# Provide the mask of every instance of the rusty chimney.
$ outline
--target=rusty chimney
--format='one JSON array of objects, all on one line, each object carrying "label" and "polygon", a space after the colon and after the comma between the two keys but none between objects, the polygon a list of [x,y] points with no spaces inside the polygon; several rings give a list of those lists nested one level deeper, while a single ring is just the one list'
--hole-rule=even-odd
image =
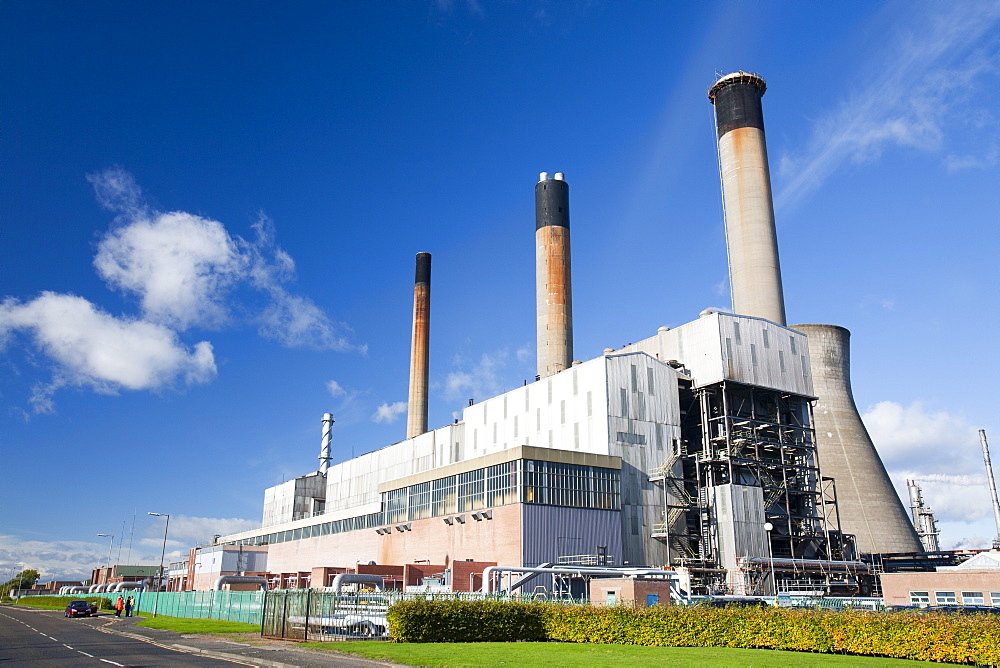
[{"label": "rusty chimney", "polygon": [[758,75],[741,71],[720,77],[707,93],[715,109],[721,179],[733,309],[737,314],[763,318],[784,326],[786,322],[761,102],[766,86],[764,79]]},{"label": "rusty chimney", "polygon": [[421,252],[416,255],[411,357],[407,425],[407,438],[412,438],[427,431],[428,409],[428,386],[430,279],[431,269],[431,253]]},{"label": "rusty chimney", "polygon": [[572,304],[568,187],[562,173],[556,173],[552,179],[543,171],[535,188],[536,216],[536,298],[537,320],[537,372],[541,379],[570,367],[573,358],[572,337]]}]

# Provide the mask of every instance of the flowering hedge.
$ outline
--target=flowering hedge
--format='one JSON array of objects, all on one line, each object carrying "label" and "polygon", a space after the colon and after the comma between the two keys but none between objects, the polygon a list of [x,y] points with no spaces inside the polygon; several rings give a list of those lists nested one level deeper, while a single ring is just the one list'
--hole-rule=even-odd
[{"label": "flowering hedge", "polygon": [[540,640],[656,646],[679,646],[757,648],[890,657],[941,662],[1000,666],[1000,619],[991,615],[959,615],[873,612],[853,610],[837,611],[778,608],[708,608],[672,606],[655,606],[651,608],[568,606],[534,603],[453,600],[449,601],[408,601],[393,605],[388,614],[393,639],[402,642],[450,642]]}]

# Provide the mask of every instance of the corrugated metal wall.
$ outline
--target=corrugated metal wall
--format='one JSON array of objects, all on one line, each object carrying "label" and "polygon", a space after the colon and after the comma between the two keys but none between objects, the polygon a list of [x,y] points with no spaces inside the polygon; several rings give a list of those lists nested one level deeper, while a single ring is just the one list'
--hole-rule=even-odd
[{"label": "corrugated metal wall", "polygon": [[583,554],[595,554],[597,546],[606,546],[607,554],[616,557],[617,564],[621,564],[620,515],[618,511],[596,510],[522,504],[522,563],[527,566],[534,566],[548,562],[556,562],[560,556]]}]

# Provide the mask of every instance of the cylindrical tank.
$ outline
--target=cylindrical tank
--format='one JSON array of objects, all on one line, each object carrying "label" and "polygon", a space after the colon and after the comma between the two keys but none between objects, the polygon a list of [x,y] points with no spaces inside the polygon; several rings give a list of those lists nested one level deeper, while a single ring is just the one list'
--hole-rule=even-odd
[{"label": "cylindrical tank", "polygon": [[428,407],[429,316],[430,296],[431,253],[421,252],[416,255],[410,374],[407,423],[407,438],[412,438],[427,431]]},{"label": "cylindrical tank", "polygon": [[550,376],[571,366],[573,357],[572,334],[572,304],[568,185],[562,173],[556,173],[552,179],[543,171],[535,188],[536,218],[536,298],[537,320],[537,375],[542,378]]},{"label": "cylindrical tank", "polygon": [[814,394],[819,398],[813,411],[820,469],[823,475],[835,478],[842,532],[856,535],[859,552],[869,553],[922,552],[923,548],[859,414],[852,392],[850,377],[850,332],[844,327],[820,324],[801,324],[791,328],[808,335],[809,364]]},{"label": "cylindrical tank", "polygon": [[760,317],[782,325],[786,323],[761,102],[766,86],[761,76],[740,71],[720,78],[709,90],[709,98],[715,108],[715,113],[733,308],[736,314]]}]

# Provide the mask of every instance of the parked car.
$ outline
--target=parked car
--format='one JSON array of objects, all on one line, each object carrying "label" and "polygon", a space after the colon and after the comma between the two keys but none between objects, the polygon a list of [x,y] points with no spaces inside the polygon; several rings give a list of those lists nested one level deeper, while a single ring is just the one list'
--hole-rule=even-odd
[{"label": "parked car", "polygon": [[64,611],[64,617],[79,617],[96,615],[98,610],[98,606],[85,600],[76,600],[70,602],[66,607]]},{"label": "parked car", "polygon": [[985,606],[977,605],[939,605],[926,607],[920,610],[921,613],[928,613],[937,612],[961,614],[989,614],[1000,615],[1000,607]]},{"label": "parked car", "polygon": [[701,600],[697,605],[704,607],[767,607],[770,605],[766,601],[758,598],[740,597],[714,597]]}]

